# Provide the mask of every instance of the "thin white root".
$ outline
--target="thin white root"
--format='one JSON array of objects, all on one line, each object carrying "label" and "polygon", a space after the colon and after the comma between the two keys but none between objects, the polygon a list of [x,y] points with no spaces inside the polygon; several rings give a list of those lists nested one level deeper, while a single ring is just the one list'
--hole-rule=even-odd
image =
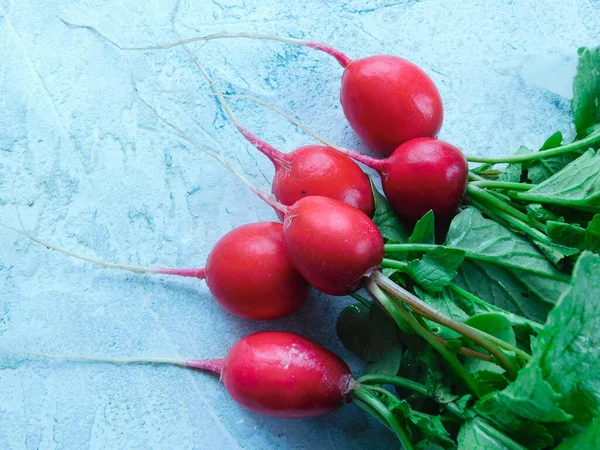
[{"label": "thin white root", "polygon": [[156,116],[159,120],[177,132],[179,137],[206,154],[210,156],[217,161],[260,198],[272,207],[283,212],[287,212],[287,208],[276,200],[270,195],[253,184],[243,175],[234,169],[228,161],[223,158],[216,152],[206,147],[201,145],[186,135],[185,132],[159,114],[156,109],[149,104],[142,98],[138,96],[139,100],[147,106]]},{"label": "thin white root", "polygon": [[100,362],[115,364],[168,364],[184,366],[186,365],[186,360],[173,358],[159,357],[130,357],[114,358],[98,356],[71,355],[69,354],[49,354],[20,350],[16,350],[0,347],[0,351],[11,354],[31,356],[53,360],[75,361]]},{"label": "thin white root", "polygon": [[[201,72],[213,90],[226,114],[234,125],[239,129],[243,127],[225,100],[220,94],[220,92],[213,80],[200,62],[193,54],[185,43],[181,44],[186,53],[198,68]],[[181,37],[175,26],[175,18],[180,4],[180,0],[177,0],[171,14],[171,23],[173,30],[177,36],[177,37],[181,39]]]},{"label": "thin white root", "polygon": [[36,243],[49,249],[51,249],[68,256],[84,261],[89,262],[102,267],[129,271],[140,274],[149,273],[153,273],[153,269],[147,267],[128,265],[115,264],[77,254],[71,251],[59,247],[53,244],[44,241],[23,229],[21,230],[5,224],[0,223],[0,227],[10,230],[27,238]]},{"label": "thin white root", "polygon": [[344,154],[346,153],[345,149],[337,145],[311,129],[293,116],[274,105],[266,102],[254,96],[246,94],[228,94],[198,91],[188,90],[160,90],[157,92],[166,93],[186,93],[191,95],[195,94],[209,96],[221,96],[227,98],[235,98],[247,99],[268,109],[285,118],[291,123],[305,132],[326,146],[339,151]]},{"label": "thin white root", "polygon": [[312,41],[305,40],[294,38],[289,38],[266,34],[257,34],[244,32],[234,33],[216,33],[208,35],[182,39],[176,42],[166,44],[140,47],[124,47],[119,44],[102,33],[96,28],[92,26],[72,23],[63,19],[59,19],[66,25],[72,28],[77,28],[88,29],[121,50],[128,51],[157,50],[165,50],[192,43],[220,39],[245,38],[255,40],[267,40],[276,41],[288,44],[302,46],[312,46]]}]

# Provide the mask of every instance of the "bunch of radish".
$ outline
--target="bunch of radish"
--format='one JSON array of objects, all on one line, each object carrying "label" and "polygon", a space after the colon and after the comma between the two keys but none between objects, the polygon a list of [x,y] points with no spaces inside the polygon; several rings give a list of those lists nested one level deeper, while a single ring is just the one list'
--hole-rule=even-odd
[{"label": "bunch of radish", "polygon": [[[374,169],[380,174],[385,194],[400,217],[410,224],[432,209],[438,221],[448,222],[455,213],[466,188],[468,168],[466,159],[456,147],[435,138],[442,124],[443,110],[440,96],[432,80],[419,68],[406,60],[393,56],[380,55],[354,60],[326,45],[314,42],[239,33],[232,35],[213,35],[151,48],[167,48],[183,45],[212,87],[226,113],[244,137],[271,160],[276,170],[270,196],[254,186],[217,154],[190,139],[153,109],[159,119],[195,146],[214,157],[273,208],[283,223],[265,222],[243,225],[226,234],[214,247],[202,268],[152,268],[114,264],[79,255],[45,242],[23,230],[5,226],[47,247],[104,267],[149,274],[166,274],[204,279],[214,298],[230,313],[247,319],[271,320],[289,316],[306,301],[311,286],[324,293],[337,296],[352,294],[374,280],[389,288],[379,269],[384,256],[384,239],[371,218],[374,212],[374,202],[370,180],[354,160]],[[205,69],[184,45],[194,41],[235,37],[274,39],[313,48],[334,56],[344,68],[340,97],[344,112],[353,129],[373,150],[388,158],[376,159],[338,147],[311,145],[283,153],[262,140],[241,125]],[[397,420],[371,391],[353,379],[347,366],[341,359],[312,341],[292,333],[264,332],[246,337],[233,346],[225,359],[184,361],[164,359],[101,360],[109,362],[166,362],[218,373],[231,397],[242,406],[257,413],[280,417],[309,417],[330,413],[353,399],[393,430],[406,448],[410,448],[410,442]],[[394,294],[406,295],[393,287]]]}]

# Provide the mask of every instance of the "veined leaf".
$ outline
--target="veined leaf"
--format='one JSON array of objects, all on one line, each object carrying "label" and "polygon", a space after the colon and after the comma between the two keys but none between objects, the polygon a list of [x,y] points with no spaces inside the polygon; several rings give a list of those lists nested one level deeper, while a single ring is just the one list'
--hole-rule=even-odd
[{"label": "veined leaf", "polygon": [[521,424],[541,423],[574,425],[580,429],[587,427],[600,412],[600,302],[589,300],[600,293],[600,256],[585,251],[575,265],[571,287],[561,298],[549,315],[544,328],[535,341],[532,358],[524,369],[520,371],[517,379],[505,389],[482,398],[475,406],[476,412],[497,424],[509,433],[526,433]]},{"label": "veined leaf", "polygon": [[390,205],[386,198],[376,189],[371,179],[371,186],[374,198],[375,208],[375,212],[373,217],[373,221],[379,229],[384,239],[392,243],[403,243],[407,242],[408,234]]},{"label": "veined leaf", "polygon": [[509,268],[540,274],[550,278],[563,279],[563,275],[551,264],[537,248],[526,239],[512,232],[495,221],[485,218],[475,208],[467,208],[456,216],[452,222],[446,240],[446,246],[463,250],[477,259],[490,262],[494,264]]},{"label": "veined leaf", "polygon": [[527,191],[516,194],[516,199],[540,203],[546,203],[581,209],[589,211],[600,211],[600,155],[591,149],[569,164],[560,171],[546,180]]},{"label": "veined leaf", "polygon": [[504,434],[481,419],[477,418],[468,421],[463,424],[458,435],[458,450],[525,450],[527,449],[514,441]]}]

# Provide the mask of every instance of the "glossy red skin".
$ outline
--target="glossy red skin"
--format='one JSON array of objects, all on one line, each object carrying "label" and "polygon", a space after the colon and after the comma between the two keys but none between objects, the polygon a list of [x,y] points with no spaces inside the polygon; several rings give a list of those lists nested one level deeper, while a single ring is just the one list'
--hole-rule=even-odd
[{"label": "glossy red skin", "polygon": [[345,114],[351,126],[366,144],[383,155],[389,155],[402,143],[415,138],[436,136],[441,127],[443,119],[443,107],[440,95],[434,83],[425,72],[412,63],[396,56],[378,55],[354,61],[347,67],[342,78],[341,103]]},{"label": "glossy red skin", "polygon": [[349,401],[349,392],[354,383],[348,366],[336,355],[314,342],[297,334],[286,332],[259,332],[246,337],[233,346],[225,359],[221,376],[228,393],[237,403],[258,414],[283,418],[303,418],[319,416],[335,411]]},{"label": "glossy red skin", "polygon": [[451,220],[457,210],[466,188],[468,179],[468,163],[462,152],[451,144],[434,138],[418,138],[407,142],[398,147],[390,157],[383,161],[380,171],[384,192],[388,200],[396,212],[405,220],[414,223],[430,210],[434,212],[436,220],[441,223],[446,223]]},{"label": "glossy red skin", "polygon": [[212,294],[227,311],[239,317],[260,320],[270,320],[285,317],[297,310],[306,301],[310,286],[292,264],[285,249],[282,224],[274,222],[261,222],[241,226],[229,232],[218,241],[208,257],[205,269],[206,282]]},{"label": "glossy red skin", "polygon": [[[374,202],[370,182],[367,176],[357,164],[350,158],[328,147],[313,145],[298,148],[294,151],[285,155],[285,162],[275,163],[276,171],[272,186],[272,192],[281,203],[287,206],[291,206],[303,197],[317,195],[333,198],[358,208],[371,218],[374,212]],[[284,215],[278,211],[278,215],[283,221]]]},{"label": "glossy red skin", "polygon": [[382,236],[377,227],[370,218],[361,211],[340,201],[320,196],[310,196],[300,200],[290,207],[284,222],[284,238],[289,257],[296,268],[313,287],[327,294],[340,296],[352,293],[359,289],[364,278],[372,273],[382,263],[384,252],[384,244]]}]

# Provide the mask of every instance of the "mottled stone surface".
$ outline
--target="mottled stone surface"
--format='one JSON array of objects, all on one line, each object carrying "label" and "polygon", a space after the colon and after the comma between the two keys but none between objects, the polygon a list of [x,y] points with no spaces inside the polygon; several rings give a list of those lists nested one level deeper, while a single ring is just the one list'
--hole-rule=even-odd
[{"label": "mottled stone surface", "polygon": [[[215,162],[188,145],[159,123],[134,93],[136,84],[142,97],[197,140],[215,149],[266,190],[273,171],[268,161],[243,141],[209,96],[207,84],[181,49],[123,53],[88,31],[68,28],[59,19],[93,25],[123,45],[150,45],[175,39],[169,20],[172,1],[0,0],[0,219],[18,225],[17,204],[25,228],[54,243],[108,261],[142,265],[201,266],[213,244],[229,229],[252,221],[276,219],[274,213]],[[570,131],[569,93],[577,46],[600,44],[600,2],[596,0],[376,1],[187,0],[176,19],[184,37],[221,31],[248,31],[309,38],[328,42],[355,57],[385,52],[401,55],[421,65],[436,80],[445,103],[446,117],[441,137],[475,153],[497,153],[515,150],[521,144],[538,145],[555,130]],[[167,366],[118,366],[44,361],[0,353],[0,447],[15,449],[145,449],[396,448],[391,434],[352,405],[319,420],[284,421],[256,416],[238,408],[212,376]],[[223,355],[238,338],[260,329],[293,330],[315,339],[343,356],[357,374],[361,364],[341,347],[335,335],[335,317],[350,300],[315,294],[293,318],[271,323],[249,323],[229,316],[213,302],[204,284],[193,280],[143,276],[100,269],[69,259],[1,229],[0,234],[0,347],[94,355],[157,355],[207,357]],[[362,148],[344,119],[338,100],[341,69],[332,58],[314,51],[271,42],[232,40],[193,45],[194,53],[207,65],[222,91],[253,94],[292,112],[320,133],[341,144]],[[242,99],[231,103],[241,120],[252,130],[285,152],[312,140],[279,117]]]}]

